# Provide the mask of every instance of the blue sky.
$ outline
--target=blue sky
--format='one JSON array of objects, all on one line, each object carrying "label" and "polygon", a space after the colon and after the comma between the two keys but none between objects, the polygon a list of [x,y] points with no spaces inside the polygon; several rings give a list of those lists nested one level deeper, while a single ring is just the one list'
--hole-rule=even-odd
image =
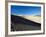
[{"label": "blue sky", "polygon": [[33,15],[34,16],[42,14],[41,13],[41,7],[33,6],[23,6],[11,5],[11,14],[15,15],[13,14],[20,15]]}]

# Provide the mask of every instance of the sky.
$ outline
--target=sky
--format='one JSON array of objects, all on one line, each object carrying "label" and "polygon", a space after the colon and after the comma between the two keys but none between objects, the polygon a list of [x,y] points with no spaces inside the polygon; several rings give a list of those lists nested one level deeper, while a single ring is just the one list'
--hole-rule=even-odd
[{"label": "sky", "polygon": [[14,14],[17,15],[30,15],[34,16],[42,14],[41,13],[41,7],[35,6],[23,6],[11,5],[11,14],[14,15]]}]

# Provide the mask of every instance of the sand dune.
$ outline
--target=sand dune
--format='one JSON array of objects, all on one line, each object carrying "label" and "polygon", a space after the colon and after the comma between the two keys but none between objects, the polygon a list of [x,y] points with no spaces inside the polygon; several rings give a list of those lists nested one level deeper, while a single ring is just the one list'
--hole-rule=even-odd
[{"label": "sand dune", "polygon": [[41,17],[39,16],[21,16],[29,20],[31,20],[38,23],[41,23]]},{"label": "sand dune", "polygon": [[[34,20],[36,21],[34,18],[36,18],[36,16],[34,17],[33,16],[22,16],[20,17],[20,16],[14,16],[14,15],[11,15],[11,31],[15,31],[16,30],[16,31],[23,31],[23,30],[38,30],[41,29],[41,24],[40,23],[34,22]],[[32,19],[33,21],[31,21]],[[38,21],[40,21],[38,20]],[[24,17],[24,18],[23,17]],[[37,18],[38,18],[38,17]],[[39,17],[40,18],[40,17]],[[33,20],[34,19],[34,20]]]},{"label": "sand dune", "polygon": [[[32,21],[39,23],[41,23],[41,16],[35,16],[23,15],[18,15],[16,16],[20,16]],[[15,14],[14,13],[14,15],[15,15]]]}]

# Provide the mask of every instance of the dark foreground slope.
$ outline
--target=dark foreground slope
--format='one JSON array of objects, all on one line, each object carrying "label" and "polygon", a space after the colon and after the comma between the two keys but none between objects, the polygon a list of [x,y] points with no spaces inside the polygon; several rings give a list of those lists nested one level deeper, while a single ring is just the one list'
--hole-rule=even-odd
[{"label": "dark foreground slope", "polygon": [[[10,29],[14,31],[15,30],[19,31],[24,30],[31,30],[32,27],[32,31],[33,30],[41,29],[41,24],[30,20],[26,19],[22,17],[18,16],[14,15],[16,16],[12,15],[11,16],[11,28],[13,29]],[[38,28],[37,29],[37,27],[38,27]]]}]

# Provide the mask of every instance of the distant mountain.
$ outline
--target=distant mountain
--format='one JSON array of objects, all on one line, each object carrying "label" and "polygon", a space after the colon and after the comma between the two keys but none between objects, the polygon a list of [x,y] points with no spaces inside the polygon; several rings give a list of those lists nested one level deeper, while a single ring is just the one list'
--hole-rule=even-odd
[{"label": "distant mountain", "polygon": [[42,16],[40,15],[34,15],[37,16]]}]

